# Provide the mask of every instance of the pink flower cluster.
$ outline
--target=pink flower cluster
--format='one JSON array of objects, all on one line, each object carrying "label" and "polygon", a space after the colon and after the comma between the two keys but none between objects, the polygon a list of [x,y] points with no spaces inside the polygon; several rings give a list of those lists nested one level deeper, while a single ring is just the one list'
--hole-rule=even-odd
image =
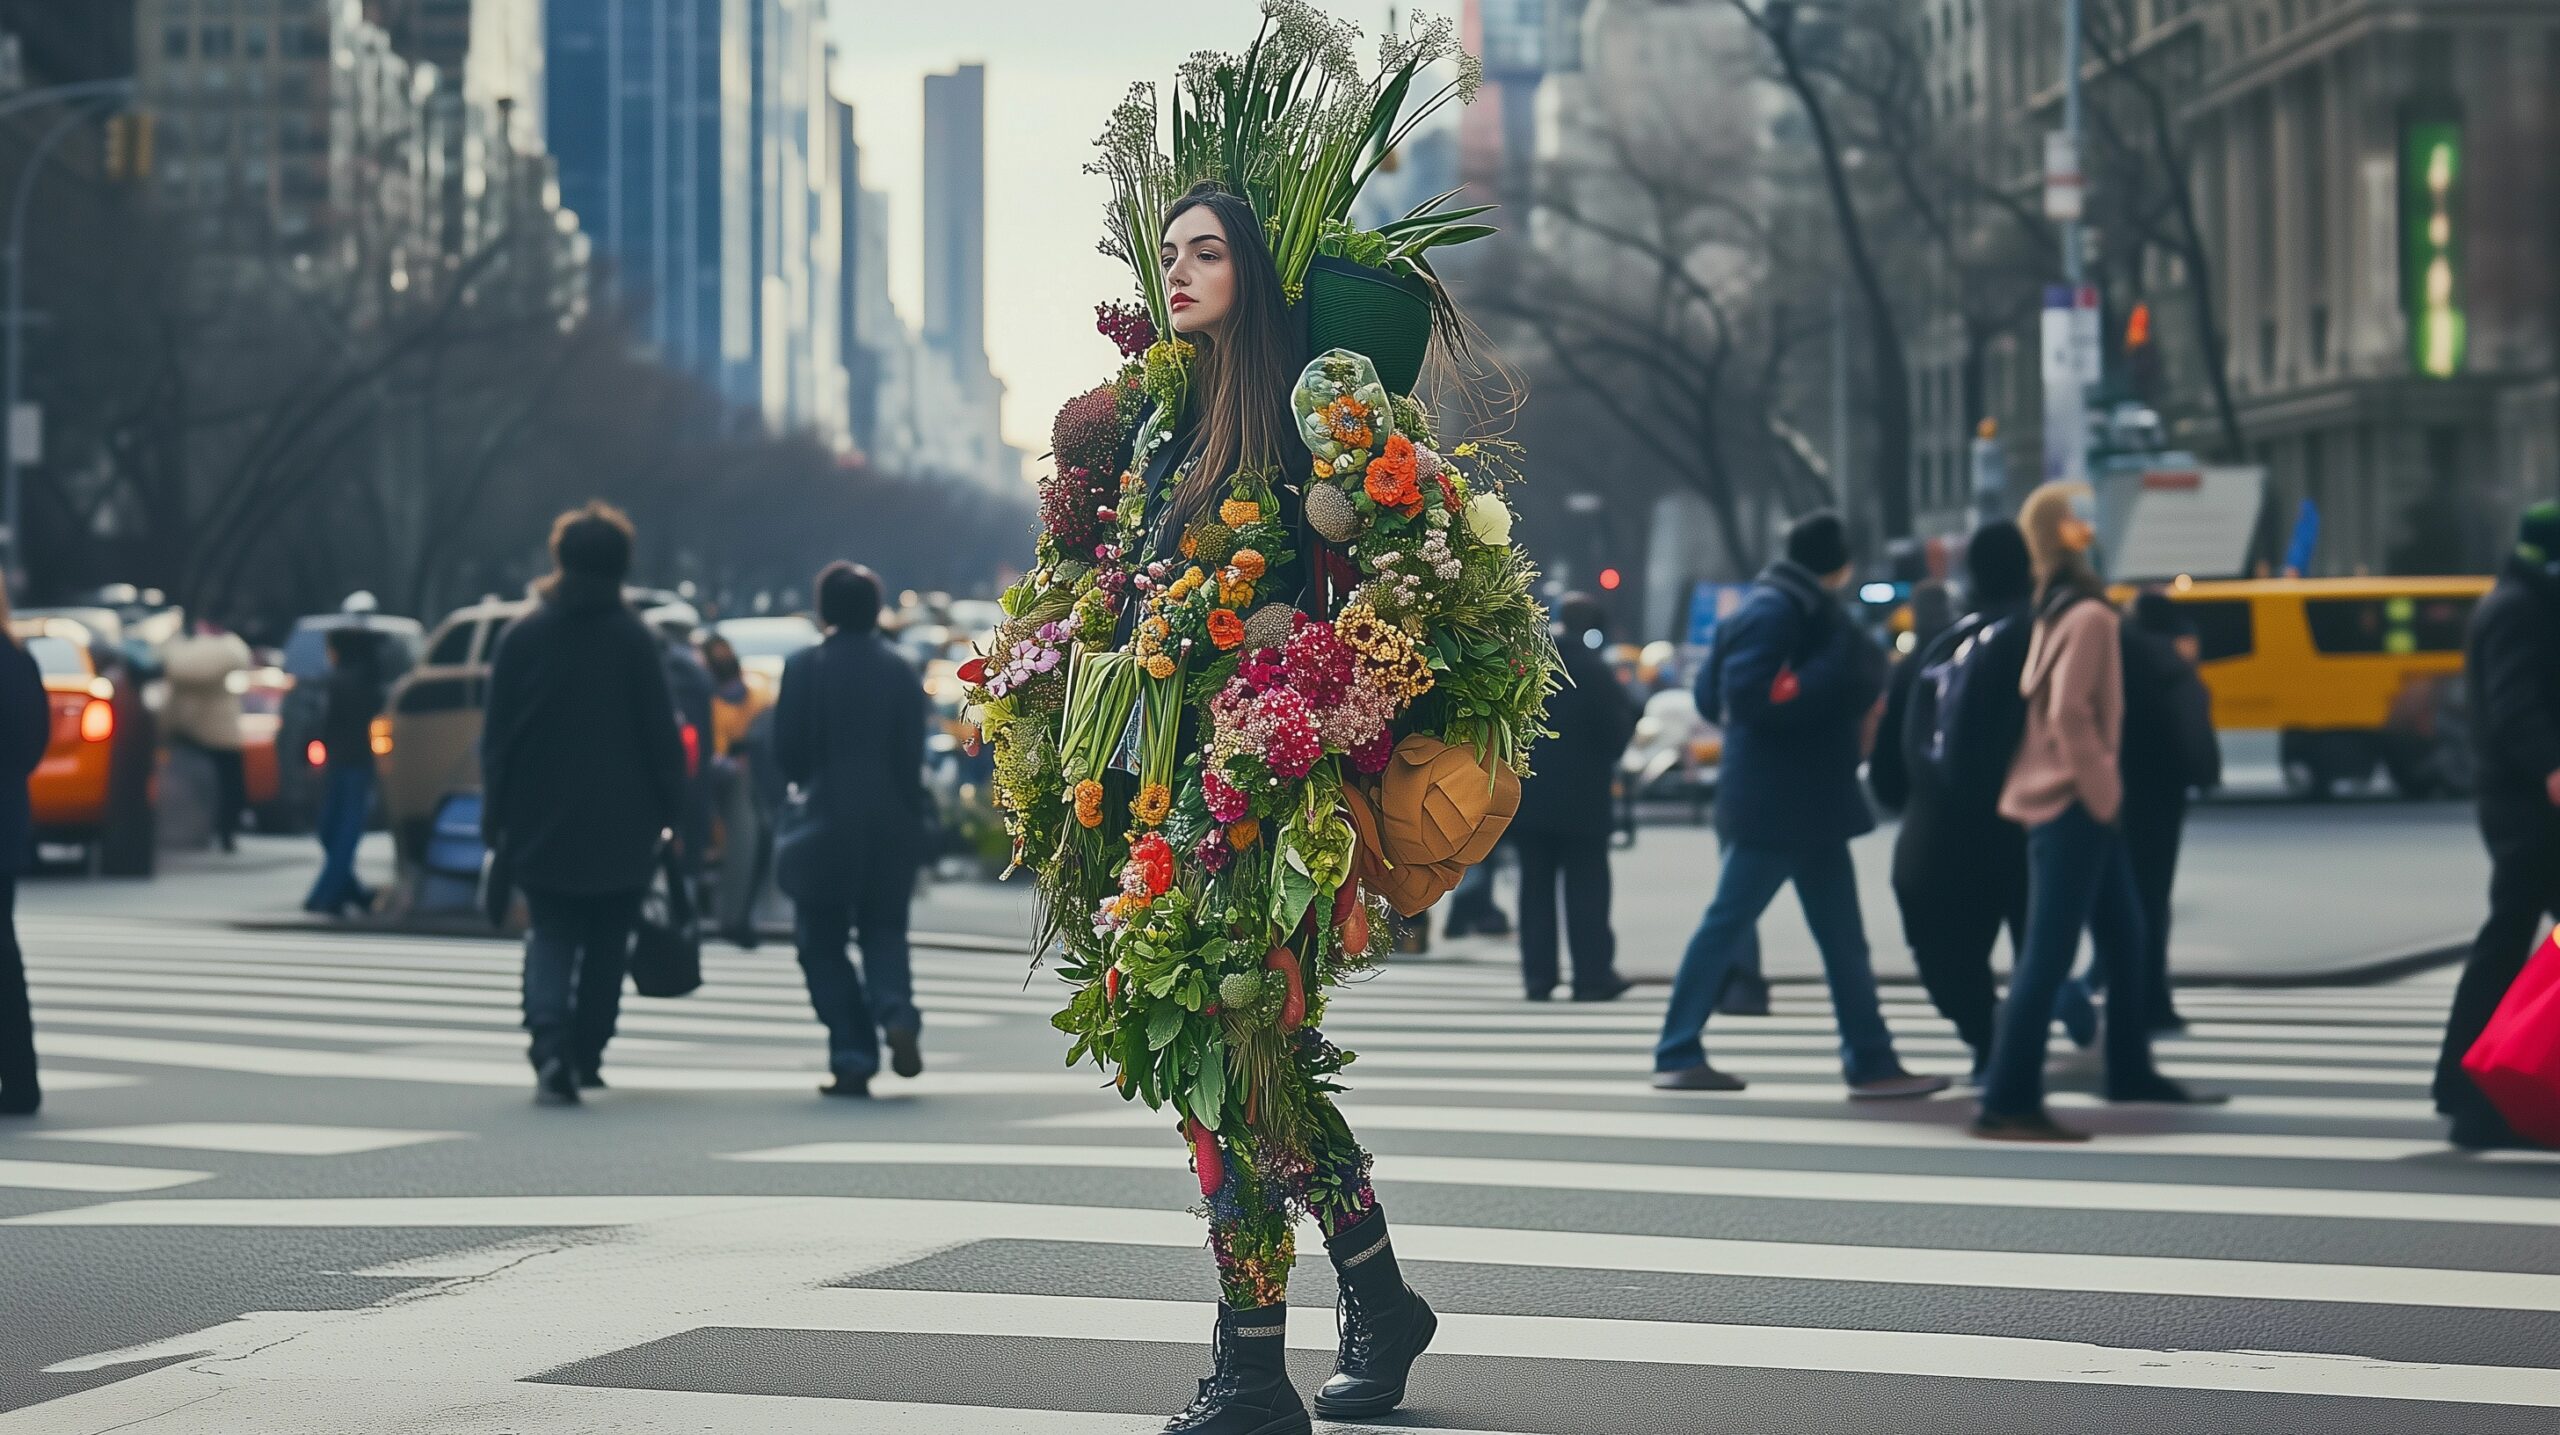
[{"label": "pink flower cluster", "polygon": [[1233,784],[1220,768],[1212,767],[1203,773],[1203,797],[1209,815],[1220,824],[1232,823],[1245,817],[1250,809],[1248,795]]},{"label": "pink flower cluster", "polygon": [[1323,744],[1307,699],[1292,687],[1274,687],[1255,698],[1242,726],[1245,740],[1260,752],[1273,774],[1290,779],[1302,778],[1322,756]]},{"label": "pink flower cluster", "polygon": [[1053,622],[1042,625],[1033,638],[1015,643],[1003,659],[1000,667],[991,663],[985,686],[992,696],[1002,697],[1028,684],[1034,679],[1055,670],[1064,659],[1069,633],[1064,623]]},{"label": "pink flower cluster", "polygon": [[1336,635],[1331,624],[1314,621],[1300,614],[1284,652],[1289,681],[1316,709],[1340,703],[1351,686],[1356,656]]},{"label": "pink flower cluster", "polygon": [[[1293,779],[1303,776],[1327,750],[1352,754],[1359,771],[1373,773],[1384,769],[1383,744],[1399,704],[1392,693],[1366,679],[1356,654],[1330,624],[1299,615],[1285,644],[1253,650],[1241,660],[1236,677],[1211,701],[1210,718],[1216,734],[1210,751],[1217,761],[1246,752],[1258,754],[1276,776]],[[1243,816],[1244,798],[1213,765],[1203,782],[1212,815],[1223,822]],[[1219,809],[1231,805],[1235,818]]]}]

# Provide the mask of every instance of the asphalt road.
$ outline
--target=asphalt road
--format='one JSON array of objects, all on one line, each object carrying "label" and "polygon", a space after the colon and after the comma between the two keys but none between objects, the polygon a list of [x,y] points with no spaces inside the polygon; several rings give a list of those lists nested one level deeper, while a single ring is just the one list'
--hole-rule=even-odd
[{"label": "asphalt road", "polygon": [[[41,1119],[0,1128],[0,1433],[921,1432],[1144,1433],[1185,1400],[1204,1360],[1213,1286],[1172,1124],[1058,1067],[1049,983],[997,951],[920,952],[930,1070],[867,1105],[817,1098],[821,1049],[786,952],[714,953],[710,986],[681,1002],[631,1002],[599,1097],[576,1111],[533,1108],[514,1017],[514,950],[498,943],[246,931],[56,907],[39,887],[23,920],[52,1095]],[[2553,1158],[2473,1159],[2443,1149],[2422,1086],[2448,987],[2440,973],[2379,987],[2182,993],[2195,1033],[2163,1048],[2167,1069],[2238,1094],[2221,1110],[2106,1109],[2065,1093],[2056,1106],[2104,1134],[2084,1149],[1985,1148],[1959,1133],[1967,1102],[1852,1108],[1818,992],[1788,988],[1772,1018],[1717,1020],[1709,1049],[1754,1085],[1739,1096],[1664,1096],[1643,1083],[1659,992],[1603,1008],[1518,1003],[1503,971],[1426,960],[1401,966],[1337,1000],[1333,1034],[1361,1053],[1346,1111],[1373,1147],[1410,1275],[1444,1315],[1398,1428],[1504,1432],[2435,1432],[2550,1431],[2560,1399],[2560,1170]],[[1332,1280],[1320,1259],[1301,1267],[1291,1347],[1307,1389],[1330,1359]],[[1956,1070],[1951,1036],[1899,987],[1890,1010],[1910,1065]],[[2085,1093],[2091,1073],[2065,1053],[2055,1079]]]}]

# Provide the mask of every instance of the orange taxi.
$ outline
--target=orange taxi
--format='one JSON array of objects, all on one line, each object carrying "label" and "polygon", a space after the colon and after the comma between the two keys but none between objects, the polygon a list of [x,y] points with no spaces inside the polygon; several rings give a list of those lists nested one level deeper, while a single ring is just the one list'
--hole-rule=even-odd
[{"label": "orange taxi", "polygon": [[93,635],[83,624],[62,618],[24,618],[11,621],[13,636],[36,660],[54,717],[48,746],[29,783],[34,829],[39,842],[92,843],[107,824],[110,764],[117,724],[113,684],[99,673],[92,650]]}]

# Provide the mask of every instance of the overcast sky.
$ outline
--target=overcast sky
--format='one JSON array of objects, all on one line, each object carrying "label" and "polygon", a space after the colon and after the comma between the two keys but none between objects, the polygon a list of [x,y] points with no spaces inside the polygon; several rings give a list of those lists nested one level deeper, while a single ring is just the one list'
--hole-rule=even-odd
[{"label": "overcast sky", "polygon": [[[1009,437],[1035,455],[1046,450],[1049,421],[1062,402],[1108,377],[1116,361],[1111,347],[1091,328],[1092,305],[1132,294],[1125,267],[1096,253],[1104,191],[1098,178],[1081,173],[1106,114],[1132,81],[1148,79],[1165,86],[1183,57],[1199,49],[1239,50],[1250,41],[1259,18],[1259,0],[1186,0],[1151,7],[1122,0],[833,0],[839,49],[838,93],[855,105],[867,184],[891,193],[892,298],[911,325],[922,318],[920,242],[922,77],[970,60],[987,64],[987,343],[993,369],[1010,387],[1004,422]],[[1330,11],[1378,34],[1390,8],[1383,0],[1331,0]],[[1420,7],[1454,14],[1454,3]]]}]

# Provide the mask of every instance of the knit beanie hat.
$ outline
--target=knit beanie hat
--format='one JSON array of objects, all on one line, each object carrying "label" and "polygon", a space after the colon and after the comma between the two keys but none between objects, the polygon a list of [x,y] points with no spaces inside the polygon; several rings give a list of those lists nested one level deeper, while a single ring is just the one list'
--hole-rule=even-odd
[{"label": "knit beanie hat", "polygon": [[1829,575],[1849,566],[1852,560],[1844,524],[1835,512],[1823,510],[1802,517],[1791,525],[1785,538],[1785,551],[1788,559],[1816,575]]},{"label": "knit beanie hat", "polygon": [[2520,517],[2517,552],[2530,562],[2543,563],[2560,559],[2560,502],[2544,501],[2527,507]]},{"label": "knit beanie hat", "polygon": [[2027,599],[2034,591],[2034,576],[2027,546],[2019,526],[2005,519],[1985,523],[1969,539],[1965,558],[1972,603],[1977,607],[1996,607]]}]

